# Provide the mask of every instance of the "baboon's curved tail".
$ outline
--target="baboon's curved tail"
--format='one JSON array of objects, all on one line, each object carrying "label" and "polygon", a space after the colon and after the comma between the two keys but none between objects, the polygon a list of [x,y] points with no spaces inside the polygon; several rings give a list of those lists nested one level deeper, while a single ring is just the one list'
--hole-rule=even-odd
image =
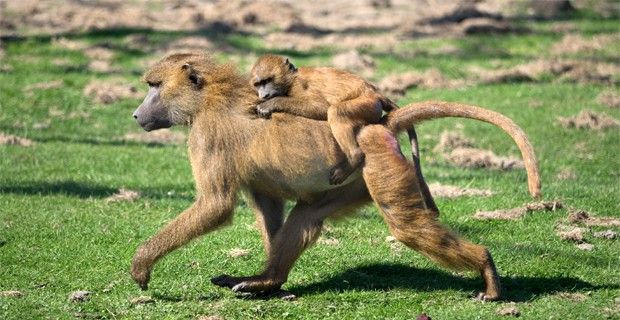
[{"label": "baboon's curved tail", "polygon": [[528,178],[528,186],[530,194],[534,197],[539,197],[541,194],[541,182],[535,154],[532,146],[523,130],[509,118],[497,112],[475,106],[451,102],[435,101],[424,101],[426,102],[413,103],[393,111],[386,116],[385,125],[394,133],[396,133],[407,130],[413,125],[428,120],[449,117],[459,117],[480,120],[497,126],[511,136],[520,149],[524,162]]}]

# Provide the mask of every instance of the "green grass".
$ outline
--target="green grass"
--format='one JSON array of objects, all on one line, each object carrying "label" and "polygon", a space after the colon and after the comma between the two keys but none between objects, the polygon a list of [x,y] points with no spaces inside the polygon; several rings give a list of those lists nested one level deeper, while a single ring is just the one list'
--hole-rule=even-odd
[{"label": "green grass", "polygon": [[[425,311],[435,319],[479,319],[502,318],[495,313],[503,303],[478,303],[470,296],[482,287],[480,279],[474,274],[457,274],[441,268],[411,250],[394,251],[385,240],[388,230],[373,206],[346,220],[329,222],[324,237],[339,239],[337,245],[317,244],[302,255],[284,287],[300,296],[296,302],[239,298],[229,291],[211,285],[209,277],[223,273],[243,275],[259,272],[264,259],[258,231],[253,227],[254,217],[243,200],[239,201],[233,225],[210,234],[169,255],[156,266],[149,291],[142,294],[129,277],[129,263],[136,247],[193,202],[193,183],[185,146],[156,146],[120,140],[125,133],[140,131],[130,115],[140,101],[126,100],[107,106],[95,104],[81,92],[90,79],[121,78],[129,84],[138,84],[143,59],[158,56],[154,51],[116,50],[115,63],[124,70],[117,75],[91,74],[83,67],[89,60],[79,52],[64,50],[52,45],[48,36],[7,42],[4,62],[15,70],[0,74],[0,131],[33,139],[34,147],[0,146],[0,290],[20,290],[22,298],[0,297],[0,319],[46,318],[195,318],[201,315],[215,315],[227,319],[273,318],[278,319],[410,319]],[[464,133],[474,139],[479,147],[493,150],[499,154],[519,154],[513,142],[496,127],[472,121],[445,119],[423,124],[418,129],[427,181],[494,190],[494,196],[438,199],[442,221],[471,240],[490,247],[502,277],[506,301],[515,301],[525,319],[594,319],[619,317],[616,299],[620,296],[620,247],[616,241],[586,237],[596,248],[590,252],[575,249],[575,244],[558,239],[553,228],[567,216],[567,210],[532,214],[515,221],[481,221],[472,219],[474,211],[517,207],[532,200],[527,193],[525,173],[520,170],[505,172],[454,168],[431,151],[442,131],[462,124]],[[473,86],[465,89],[410,90],[400,103],[431,99],[467,102],[496,110],[514,119],[530,136],[540,161],[545,199],[561,199],[565,205],[603,216],[619,216],[620,202],[620,130],[593,131],[564,129],[555,122],[558,116],[573,116],[585,107],[620,119],[620,110],[598,105],[595,97],[607,87],[559,82],[551,78],[548,82]],[[533,34],[405,41],[394,55],[369,51],[378,64],[377,79],[388,73],[435,67],[453,78],[463,77],[470,66],[511,66],[544,56],[561,35],[546,32],[547,23],[537,23]],[[124,36],[147,32],[155,47],[185,34],[177,32],[160,32],[128,29],[75,34],[71,38],[121,48]],[[234,57],[247,66],[247,54],[266,51],[258,37],[221,36],[199,33],[232,50],[218,55],[223,61]],[[617,22],[582,19],[574,23],[586,35],[617,31]],[[327,62],[334,52],[326,49],[313,52],[286,52],[299,64]],[[122,187],[141,191],[142,197],[134,202],[108,203],[103,200]],[[427,52],[408,56],[408,51],[441,47],[449,44],[461,50],[457,56]],[[63,79],[62,88],[24,92],[24,85]],[[92,290],[91,300],[81,303],[67,302],[68,295],[75,290]],[[87,112],[91,116],[66,119],[50,116],[50,110]],[[155,304],[132,305],[128,299],[145,294],[154,297]],[[576,171],[575,180],[557,180],[557,173],[566,168]],[[66,69],[50,63],[56,58],[69,59],[77,68]],[[232,259],[227,253],[234,248],[250,249],[250,255]],[[574,302],[561,292],[584,294],[586,300]],[[33,124],[50,120],[49,128],[33,130]],[[613,59],[611,49],[602,53]]]}]

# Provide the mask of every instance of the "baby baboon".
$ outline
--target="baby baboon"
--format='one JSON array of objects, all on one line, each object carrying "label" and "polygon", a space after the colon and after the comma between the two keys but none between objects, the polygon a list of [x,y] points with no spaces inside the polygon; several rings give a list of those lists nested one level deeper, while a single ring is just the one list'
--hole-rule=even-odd
[{"label": "baby baboon", "polygon": [[[297,68],[285,57],[273,55],[262,55],[251,69],[251,83],[255,88],[260,99],[267,100],[257,105],[257,111],[259,115],[267,117],[274,112],[283,112],[317,120],[327,120],[338,144],[346,156],[348,161],[340,164],[332,170],[330,177],[330,184],[340,184],[363,162],[363,155],[358,146],[355,137],[360,128],[365,125],[378,123],[382,116],[383,111],[389,112],[398,107],[393,102],[379,93],[377,88],[371,83],[352,73],[334,68],[322,67],[313,68],[309,67],[303,67]],[[416,144],[413,153],[417,155]]]},{"label": "baby baboon", "polygon": [[447,229],[437,220],[438,211],[426,209],[415,170],[415,164],[409,163],[401,153],[398,143],[392,134],[386,127],[378,125],[371,125],[362,129],[358,138],[359,145],[365,155],[365,163],[362,171],[365,182],[372,199],[376,203],[395,238],[440,264],[456,269],[462,269],[480,271],[485,283],[485,291],[479,294],[478,298],[485,300],[495,300],[499,298],[500,292],[499,278],[490,254],[484,247],[473,244],[461,238]]},{"label": "baby baboon", "polygon": [[[196,187],[196,199],[193,204],[137,249],[132,261],[131,275],[141,288],[146,289],[155,263],[169,252],[231,221],[238,193],[245,191],[260,224],[267,258],[264,270],[259,274],[247,277],[221,276],[211,279],[215,284],[232,288],[237,291],[254,292],[276,290],[285,282],[297,258],[319,237],[324,219],[349,213],[371,201],[369,189],[387,216],[394,213],[388,207],[399,208],[408,201],[414,201],[413,209],[416,213],[425,194],[420,192],[423,182],[413,178],[411,172],[414,168],[400,160],[385,156],[386,162],[378,163],[374,154],[398,145],[382,131],[371,129],[361,137],[369,159],[364,168],[366,180],[356,175],[336,187],[323,178],[333,166],[345,159],[325,121],[315,121],[282,113],[275,113],[270,120],[251,117],[248,111],[254,109],[258,100],[247,78],[239,75],[233,66],[219,64],[203,54],[174,54],[163,59],[146,72],[144,79],[151,87],[144,101],[134,113],[134,118],[147,131],[180,124],[189,126],[188,142],[189,156]],[[392,135],[410,128],[414,122],[450,116],[480,119],[499,126],[508,132],[521,148],[528,172],[532,194],[539,194],[540,188],[533,151],[526,137],[511,120],[494,112],[472,106],[437,102],[425,102],[416,105],[395,110],[382,122]],[[491,256],[483,256],[478,247],[464,242],[438,227],[437,231],[416,233],[416,225],[404,226],[411,221],[399,214],[394,219],[399,239],[416,246],[437,260],[455,266],[479,268],[482,263],[489,263]],[[479,259],[471,262],[467,257],[458,260],[442,259],[445,239],[465,245],[465,255]],[[499,284],[490,280],[495,276],[485,266],[486,298],[493,299],[498,293]],[[297,201],[287,218],[283,219],[284,200]],[[428,237],[414,243],[409,234]],[[429,209],[429,218],[437,211]],[[447,255],[461,251],[447,250]],[[394,196],[385,195],[382,189]]]}]

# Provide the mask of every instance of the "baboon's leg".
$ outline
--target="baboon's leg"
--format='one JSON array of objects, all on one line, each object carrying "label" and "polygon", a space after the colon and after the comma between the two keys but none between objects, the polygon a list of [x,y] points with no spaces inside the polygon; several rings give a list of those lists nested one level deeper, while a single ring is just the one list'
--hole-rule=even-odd
[{"label": "baboon's leg", "polygon": [[234,207],[235,201],[234,192],[233,195],[225,195],[208,197],[204,194],[188,208],[155,235],[140,246],[137,250],[132,261],[131,273],[133,278],[143,290],[147,289],[151,271],[155,263],[161,258],[171,251],[185,244],[191,240],[207,232],[211,231],[229,221]]},{"label": "baboon's leg", "polygon": [[455,269],[463,269],[479,271],[483,277],[486,287],[485,292],[478,297],[485,300],[494,300],[499,298],[500,292],[499,278],[490,254],[484,247],[472,243],[451,232],[437,220],[438,212],[427,207],[419,183],[414,164],[409,163],[401,153],[397,141],[385,127],[375,125],[364,128],[361,132],[358,139],[361,148],[365,154],[365,164],[363,168],[363,176],[373,200],[377,203],[387,223],[392,234],[400,241],[410,247],[419,251],[433,260],[445,266]]},{"label": "baboon's leg", "polygon": [[412,248],[419,251],[426,256],[444,266],[458,270],[472,270],[480,272],[485,282],[485,291],[477,297],[484,300],[495,300],[499,298],[500,292],[499,280],[492,257],[486,248],[472,243],[453,233],[445,227],[433,216],[427,212],[422,211],[418,212],[406,211],[401,208],[382,208],[382,212],[391,232],[395,238]]},{"label": "baboon's leg", "polygon": [[330,177],[330,184],[340,184],[356,169],[363,163],[364,156],[356,140],[356,135],[359,129],[364,125],[376,123],[380,120],[382,111],[382,104],[374,97],[368,97],[363,95],[354,99],[344,101],[329,107],[328,112],[328,120],[333,136],[343,152],[347,156],[348,163],[343,163],[333,168]]},{"label": "baboon's leg", "polygon": [[311,204],[299,203],[295,206],[273,241],[272,252],[268,260],[265,270],[259,275],[247,277],[234,277],[223,275],[212,279],[213,284],[231,288],[235,291],[252,292],[268,291],[279,289],[286,280],[292,267],[303,251],[314,243],[319,237],[324,219],[330,215],[339,214],[352,210],[369,201],[370,200],[365,185],[361,182],[350,184],[329,193],[323,198]]},{"label": "baboon's leg", "polygon": [[283,221],[284,200],[273,198],[258,192],[249,192],[250,202],[256,217],[256,221],[257,225],[260,229],[263,241],[265,252],[267,256],[270,256],[272,242],[278,230],[282,227]]}]

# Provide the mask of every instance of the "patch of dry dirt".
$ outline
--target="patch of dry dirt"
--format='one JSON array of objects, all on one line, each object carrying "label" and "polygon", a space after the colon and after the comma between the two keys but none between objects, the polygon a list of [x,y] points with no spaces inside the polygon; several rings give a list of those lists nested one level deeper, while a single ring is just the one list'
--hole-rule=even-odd
[{"label": "patch of dry dirt", "polygon": [[234,248],[229,251],[228,255],[233,258],[237,258],[242,257],[249,255],[250,251],[249,249],[235,248]]},{"label": "patch of dry dirt", "polygon": [[432,183],[428,185],[428,186],[433,197],[446,198],[454,198],[464,196],[475,196],[486,197],[490,196],[494,194],[491,190],[486,189],[464,188],[456,186],[448,185],[443,185],[439,183]]},{"label": "patch of dry dirt", "polygon": [[617,232],[616,232],[612,230],[606,230],[604,231],[595,232],[594,231],[593,236],[597,238],[602,238],[612,240],[617,238]]},{"label": "patch of dry dirt", "polygon": [[584,52],[595,52],[602,49],[615,42],[620,41],[620,34],[610,34],[598,35],[586,40],[583,36],[576,34],[566,34],[563,38],[552,46],[551,51],[554,55],[570,54]]},{"label": "patch of dry dirt", "polygon": [[562,203],[556,200],[552,201],[544,201],[529,203],[523,206],[509,209],[500,209],[492,211],[479,211],[475,213],[473,217],[476,219],[484,219],[507,220],[515,220],[520,218],[530,212],[543,211],[554,211],[563,208]]},{"label": "patch of dry dirt", "polygon": [[613,89],[609,89],[611,90],[606,90],[602,92],[597,96],[596,101],[601,104],[607,106],[611,108],[620,108],[620,95],[618,91]]},{"label": "patch of dry dirt", "polygon": [[586,129],[595,130],[601,130],[609,128],[615,128],[620,127],[620,121],[601,113],[597,113],[589,110],[582,110],[579,114],[573,117],[558,117],[558,121],[563,127],[568,128]]},{"label": "patch of dry dirt", "polygon": [[510,302],[510,303],[505,304],[498,308],[496,311],[497,314],[503,316],[509,316],[518,317],[520,316],[520,312],[514,302]]},{"label": "patch of dry dirt", "polygon": [[540,59],[535,61],[515,66],[511,68],[490,70],[474,67],[470,68],[470,72],[474,75],[474,81],[487,84],[496,83],[527,82],[533,82],[540,81],[545,77],[550,75],[560,80],[572,82],[585,83],[611,84],[618,82],[618,77],[620,73],[620,64],[614,64],[590,61],[551,59]]},{"label": "patch of dry dirt", "polygon": [[349,51],[335,55],[332,59],[332,64],[334,67],[350,71],[354,73],[359,74],[365,77],[370,77],[374,74],[375,68],[375,63],[371,56],[361,54],[356,50],[349,50]]},{"label": "patch of dry dirt", "polygon": [[23,294],[21,291],[13,290],[9,290],[7,291],[0,291],[0,297],[16,297],[18,298],[23,296]]},{"label": "patch of dry dirt", "polygon": [[175,131],[168,129],[160,129],[155,131],[147,132],[129,133],[125,135],[122,139],[126,141],[130,141],[141,142],[149,144],[169,145],[170,144],[183,144],[186,142],[187,138],[185,134],[181,132]]},{"label": "patch of dry dirt", "polygon": [[557,227],[556,234],[559,237],[563,240],[572,241],[579,243],[584,242],[584,235],[587,230],[588,229],[571,226],[567,226],[561,225]]},{"label": "patch of dry dirt", "polygon": [[587,300],[587,296],[581,293],[565,292],[561,292],[557,294],[560,298],[572,301],[578,302],[582,302]]},{"label": "patch of dry dirt", "polygon": [[616,227],[620,227],[620,218],[610,217],[603,217],[593,216],[589,213],[583,210],[573,210],[575,209],[569,211],[568,221],[572,223],[581,224],[588,226]]},{"label": "patch of dry dirt", "polygon": [[317,242],[317,243],[326,245],[331,246],[336,246],[340,244],[340,242],[338,239],[332,238],[327,238],[321,237]]},{"label": "patch of dry dirt", "polygon": [[69,303],[70,302],[84,302],[89,300],[92,293],[93,292],[81,290],[80,291],[76,291],[71,293],[68,298]]},{"label": "patch of dry dirt", "polygon": [[0,132],[0,145],[15,145],[19,146],[28,147],[32,146],[35,143],[31,140],[26,138],[19,137],[14,135],[5,134]]},{"label": "patch of dry dirt", "polygon": [[592,244],[583,242],[585,243],[580,243],[575,246],[577,248],[581,250],[587,251],[591,251],[595,248],[594,247]]},{"label": "patch of dry dirt", "polygon": [[462,86],[465,83],[461,80],[452,80],[444,77],[440,71],[436,69],[431,69],[422,73],[420,72],[414,71],[398,74],[391,74],[382,79],[378,84],[380,91],[384,94],[393,99],[397,99],[403,97],[407,90],[415,87],[426,88],[453,88]]},{"label": "patch of dry dirt", "polygon": [[514,157],[504,157],[496,155],[493,151],[474,148],[457,148],[444,156],[446,160],[459,167],[468,168],[485,168],[505,170],[509,170],[517,168],[524,168],[524,163],[520,158]]},{"label": "patch of dry dirt", "polygon": [[135,99],[142,98],[143,94],[134,86],[127,83],[124,83],[120,80],[107,81],[97,80],[93,80],[84,87],[83,94],[87,96],[91,96],[95,102],[103,104],[110,104],[118,101],[122,99]]},{"label": "patch of dry dirt", "polygon": [[155,303],[155,301],[152,297],[148,296],[137,296],[139,297],[134,297],[129,299],[129,303],[133,305],[137,305],[146,304]]},{"label": "patch of dry dirt", "polygon": [[455,131],[445,131],[441,134],[439,143],[435,146],[433,150],[440,153],[445,160],[459,167],[470,168],[485,168],[507,170],[518,168],[524,168],[524,163],[520,158],[514,157],[504,157],[498,156],[489,150],[480,149],[474,148],[472,140],[466,137],[462,133]]},{"label": "patch of dry dirt", "polygon": [[53,80],[55,81],[37,83],[25,86],[23,89],[24,92],[30,92],[36,90],[44,90],[55,89],[60,88],[64,86],[64,81],[62,80]]},{"label": "patch of dry dirt", "polygon": [[122,201],[132,202],[136,200],[140,197],[140,193],[137,191],[127,189],[123,188],[120,188],[117,193],[114,194],[106,198],[105,201],[106,203],[115,202],[124,202]]}]

